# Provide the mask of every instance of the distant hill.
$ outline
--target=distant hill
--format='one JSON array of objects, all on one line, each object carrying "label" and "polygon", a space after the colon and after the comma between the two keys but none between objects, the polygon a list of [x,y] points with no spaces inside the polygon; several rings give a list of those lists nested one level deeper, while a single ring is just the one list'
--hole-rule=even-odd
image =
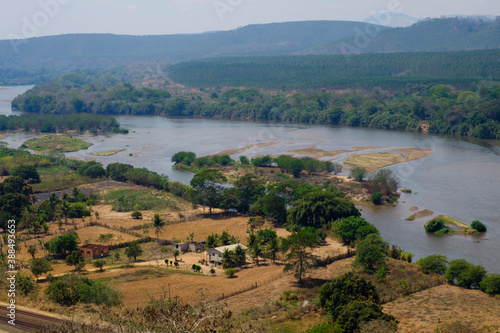
[{"label": "distant hill", "polygon": [[331,43],[316,50],[318,53],[325,54],[354,53],[376,53],[399,52],[444,51],[477,50],[484,49],[500,49],[500,20],[491,21],[485,21],[474,18],[469,19],[455,18],[445,18],[443,19],[426,19],[408,27],[387,29],[373,36],[366,35],[361,44],[352,38],[347,38],[343,41]]},{"label": "distant hill", "polygon": [[[95,69],[109,68],[134,63],[157,62],[163,64],[169,64],[195,59],[234,56],[245,57],[320,54],[373,53],[430,51],[450,51],[500,48],[500,20],[487,22],[476,19],[447,18],[421,21],[409,27],[403,28],[392,28],[364,22],[332,21],[308,21],[251,25],[233,30],[198,34],[189,34],[146,36],[137,36],[102,34],[75,34],[35,38],[15,41],[4,40],[0,41],[0,84],[24,84],[40,82],[67,72],[90,68]],[[394,23],[413,19],[399,14],[391,19]],[[372,18],[377,22],[384,23],[381,19]]]},{"label": "distant hill", "polygon": [[102,34],[76,34],[34,38],[25,40],[21,43],[14,42],[18,49],[12,48],[12,41],[0,40],[0,67],[12,66],[23,64],[34,66],[42,66],[51,64],[55,61],[70,65],[109,65],[131,60],[142,61],[157,60],[171,63],[195,58],[243,55],[247,56],[289,54],[305,49],[340,40],[354,35],[358,22],[338,21],[305,21],[299,22],[278,23],[251,25],[229,31],[212,32],[208,33],[146,36],[137,36]]}]

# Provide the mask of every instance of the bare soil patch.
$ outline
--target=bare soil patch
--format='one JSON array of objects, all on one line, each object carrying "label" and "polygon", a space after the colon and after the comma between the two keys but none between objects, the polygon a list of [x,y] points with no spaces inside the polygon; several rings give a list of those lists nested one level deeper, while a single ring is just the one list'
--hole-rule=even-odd
[{"label": "bare soil patch", "polygon": [[412,215],[415,218],[413,219],[418,219],[434,215],[434,212],[430,210],[426,209],[418,211]]},{"label": "bare soil patch", "polygon": [[126,242],[133,241],[139,238],[131,235],[106,228],[98,226],[93,226],[91,227],[87,227],[80,229],[76,230],[77,235],[78,233],[80,243],[83,243],[88,240],[91,243],[98,243],[97,238],[102,234],[109,234],[109,233],[113,234],[113,237],[108,244],[121,243]]},{"label": "bare soil patch", "polygon": [[[189,222],[185,222],[168,225],[160,232],[160,239],[171,239],[185,241],[191,233],[194,233],[194,240],[206,240],[207,236],[217,232],[220,235],[223,231],[227,231],[232,235],[238,237],[242,244],[246,244],[246,240],[249,236],[246,232],[249,228],[247,223],[249,218],[245,216],[240,217],[223,218],[211,219],[201,219]],[[154,229],[151,229],[150,233],[154,233]]]},{"label": "bare soil patch", "polygon": [[418,211],[418,207],[417,206],[413,206],[409,208],[409,211]]},{"label": "bare soil patch", "polygon": [[350,167],[363,167],[370,173],[376,172],[380,168],[390,165],[415,160],[428,156],[433,151],[429,149],[409,148],[404,149],[397,149],[392,152],[382,152],[362,154],[352,154],[343,164]]},{"label": "bare soil patch", "polygon": [[476,324],[486,332],[496,332],[500,327],[500,298],[496,297],[492,297],[478,290],[470,290],[448,285],[443,285],[413,294],[409,296],[384,305],[384,312],[393,315],[400,321],[398,332],[432,333],[436,332],[436,328],[440,326],[444,323],[449,323],[465,319]]}]

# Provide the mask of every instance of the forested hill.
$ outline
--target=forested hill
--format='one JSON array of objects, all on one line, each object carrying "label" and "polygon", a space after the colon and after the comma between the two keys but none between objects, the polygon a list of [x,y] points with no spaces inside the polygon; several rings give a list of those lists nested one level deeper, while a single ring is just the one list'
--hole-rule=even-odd
[{"label": "forested hill", "polygon": [[156,62],[167,64],[194,59],[230,56],[255,56],[381,52],[494,49],[500,49],[499,33],[500,19],[493,22],[453,18],[422,21],[408,28],[391,28],[360,22],[334,21],[310,21],[251,25],[233,30],[198,34],[146,36],[135,36],[104,34],[79,34],[44,37],[13,41],[6,40],[0,41],[0,84],[9,85],[37,83],[67,72],[73,72],[83,68],[99,69],[139,62]]},{"label": "forested hill", "polygon": [[[354,36],[356,27],[360,25],[364,27],[366,23],[340,21],[304,21],[296,22],[251,25],[233,30],[198,34],[188,34],[145,36],[137,36],[102,34],[76,34],[35,38],[19,41],[0,41],[0,84],[2,71],[6,74],[17,75],[12,70],[38,70],[44,67],[47,71],[61,73],[81,68],[101,68],[123,64],[135,61],[141,62],[156,61],[170,63],[197,58],[225,56],[290,54]],[[372,29],[389,29],[384,27],[368,25]]]},{"label": "forested hill", "polygon": [[423,20],[411,26],[402,28],[386,29],[380,32],[367,30],[359,32],[356,40],[352,38],[347,38],[341,42],[336,41],[325,46],[315,49],[314,53],[328,54],[375,53],[398,52],[439,51],[446,51],[492,49],[500,49],[500,17],[493,21],[485,21],[474,19],[455,18],[437,19],[429,19]]},{"label": "forested hill", "polygon": [[407,85],[440,83],[451,84],[462,87],[481,80],[500,81],[500,50],[479,50],[475,51],[443,52],[423,52],[380,54],[340,55],[269,56],[265,57],[238,57],[196,60],[173,65],[168,68],[168,77],[175,81],[191,87],[201,88],[222,86],[237,87],[255,87],[288,91],[293,90],[367,88],[379,87],[393,90],[404,89]]}]

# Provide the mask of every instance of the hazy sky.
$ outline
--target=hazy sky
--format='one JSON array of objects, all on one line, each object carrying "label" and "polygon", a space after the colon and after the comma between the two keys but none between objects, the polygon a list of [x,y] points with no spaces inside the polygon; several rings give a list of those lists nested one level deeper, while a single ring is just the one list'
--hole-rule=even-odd
[{"label": "hazy sky", "polygon": [[396,11],[415,17],[421,18],[457,14],[477,15],[481,14],[500,15],[500,0],[494,0],[134,0],[0,0],[0,39],[34,37],[71,33],[106,33],[142,35],[153,34],[193,33],[217,30],[228,30],[254,23],[261,23],[308,20],[342,20],[361,21],[375,13],[385,11]]}]

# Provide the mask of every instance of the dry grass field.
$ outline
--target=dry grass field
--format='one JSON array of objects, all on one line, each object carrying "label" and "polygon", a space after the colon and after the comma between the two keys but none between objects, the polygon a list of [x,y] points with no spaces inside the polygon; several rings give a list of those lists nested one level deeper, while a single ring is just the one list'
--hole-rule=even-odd
[{"label": "dry grass field", "polygon": [[419,333],[434,333],[438,327],[456,322],[469,323],[471,328],[476,328],[478,332],[498,332],[500,329],[500,299],[497,297],[492,297],[477,290],[470,290],[448,285],[443,285],[419,292],[384,305],[384,312],[393,315],[400,321],[398,332]]}]

